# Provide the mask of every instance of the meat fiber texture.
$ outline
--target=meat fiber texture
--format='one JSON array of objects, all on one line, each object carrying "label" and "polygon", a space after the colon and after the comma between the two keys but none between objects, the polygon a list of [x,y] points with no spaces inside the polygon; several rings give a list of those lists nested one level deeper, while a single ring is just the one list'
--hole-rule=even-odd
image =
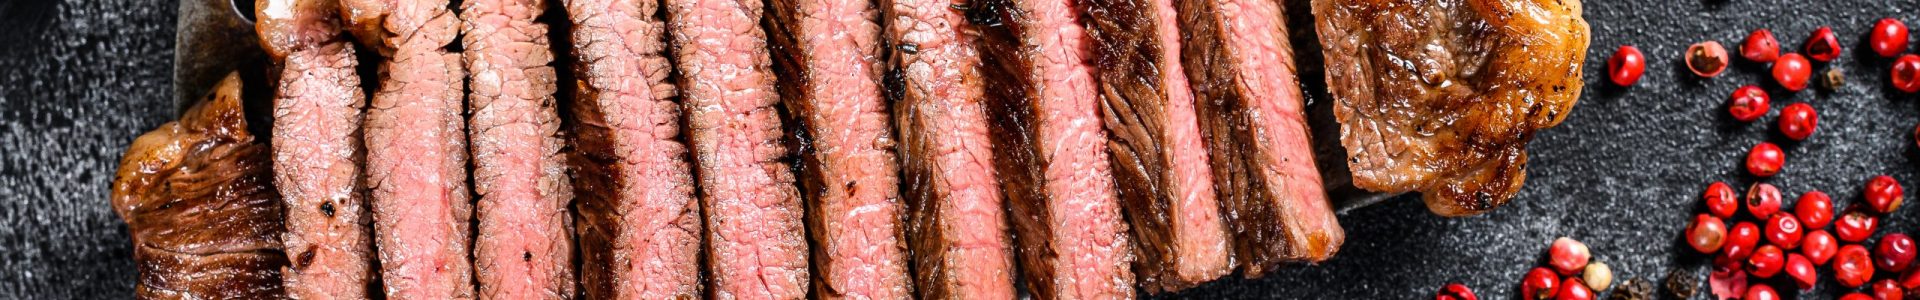
[{"label": "meat fiber texture", "polygon": [[708,274],[715,289],[710,294],[719,299],[797,299],[807,296],[809,288],[808,242],[804,234],[803,215],[793,173],[785,159],[782,124],[767,45],[765,33],[761,30],[762,1],[674,0],[666,2],[673,53],[682,78],[690,137],[707,225]]},{"label": "meat fiber texture", "polygon": [[249,133],[240,98],[240,78],[231,74],[214,88],[212,93],[176,122],[166,123],[132,141],[112,184],[112,203],[132,237],[134,262],[140,273],[133,294],[138,299],[287,299],[281,276],[289,261],[282,249],[283,209],[280,195],[272,186],[268,148]]},{"label": "meat fiber texture", "polygon": [[782,99],[795,120],[801,165],[798,173],[807,209],[807,228],[814,246],[812,256],[815,297],[832,299],[905,299],[911,295],[902,222],[903,209],[899,196],[894,136],[881,86],[883,71],[878,9],[868,0],[777,0],[768,2],[771,6],[767,16]]},{"label": "meat fiber texture", "polygon": [[1025,284],[1034,297],[1042,299],[1097,299],[1133,297],[1132,244],[1115,192],[1105,132],[1102,127],[1099,88],[1092,74],[1090,40],[1080,25],[1074,0],[990,0],[971,8],[985,15],[976,20],[986,37],[981,48],[985,50],[989,95],[995,95],[988,114],[995,117],[993,132],[997,166],[1011,209]]},{"label": "meat fiber texture", "polygon": [[263,0],[256,4],[257,28],[263,44],[281,67],[274,102],[272,153],[275,186],[285,198],[287,232],[283,239],[294,261],[283,271],[289,295],[299,299],[368,298],[377,288],[370,217],[362,168],[365,154],[360,135],[366,97],[357,74],[358,58],[340,29],[337,0]]},{"label": "meat fiber texture", "polygon": [[1313,1],[1312,9],[1326,62],[1328,88],[1335,101],[1333,111],[1341,126],[1341,143],[1346,149],[1355,187],[1390,193],[1420,191],[1429,210],[1443,216],[1474,215],[1501,206],[1517,193],[1525,179],[1526,147],[1536,131],[1560,124],[1570,112],[1583,86],[1581,68],[1590,35],[1579,1],[1442,0],[1408,4],[1344,0]]},{"label": "meat fiber texture", "polygon": [[573,118],[573,154],[569,159],[575,170],[576,205],[581,265],[580,283],[588,299],[688,299],[702,296],[700,257],[703,230],[694,191],[687,146],[682,142],[681,105],[675,86],[668,80],[671,66],[666,57],[666,26],[660,17],[661,2],[649,0],[562,0],[570,22],[578,89],[570,108]]},{"label": "meat fiber texture", "polygon": [[547,65],[555,59],[548,42],[547,26],[533,20],[544,12],[547,4],[544,0],[466,0],[461,5],[463,55],[469,72],[468,119],[474,169],[473,182],[477,196],[477,235],[474,241],[474,265],[479,299],[569,299],[576,294],[570,207],[574,194],[562,150],[564,144],[559,131],[554,70]]},{"label": "meat fiber texture", "polygon": [[1246,275],[1257,278],[1286,262],[1319,262],[1334,256],[1344,239],[1344,230],[1339,226],[1317,170],[1304,109],[1305,101],[1297,75],[1290,40],[1284,28],[1287,18],[1281,3],[1271,1],[1209,0],[1184,2],[1179,9],[1184,32],[1189,32],[1184,55],[1195,93],[1202,122],[1212,155],[1216,184],[1230,229],[1236,255]]},{"label": "meat fiber texture", "polygon": [[908,244],[911,248],[915,294],[919,299],[1012,299],[1015,295],[1012,279],[1014,269],[1004,201],[993,166],[994,156],[987,114],[980,55],[975,47],[979,39],[963,14],[951,8],[954,2],[946,0],[882,0],[891,71],[888,86],[894,101],[893,114],[899,136],[902,199],[906,207]]},{"label": "meat fiber texture", "polygon": [[464,70],[460,54],[446,50],[459,32],[457,15],[448,10],[448,1],[344,0],[342,9],[356,35],[388,58],[380,67],[380,89],[373,95],[366,122],[367,170],[382,279],[387,297],[405,299],[467,299],[475,297],[470,251],[473,209],[468,189],[466,127],[462,118]]},{"label": "meat fiber texture", "polygon": [[1228,274],[1233,259],[1227,245],[1226,232],[1215,193],[1209,153],[1202,140],[1192,92],[1181,59],[1182,44],[1172,0],[1092,0],[1082,7],[1087,13],[1088,32],[1091,37],[1105,125],[1111,133],[1110,146],[1118,195],[1133,229],[1138,257],[1134,264],[1142,287],[1149,293],[1181,290]]}]

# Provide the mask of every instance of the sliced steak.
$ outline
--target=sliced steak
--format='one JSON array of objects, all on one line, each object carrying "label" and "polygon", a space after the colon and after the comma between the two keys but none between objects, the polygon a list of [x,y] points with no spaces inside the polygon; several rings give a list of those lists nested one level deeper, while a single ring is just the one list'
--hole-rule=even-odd
[{"label": "sliced steak", "polygon": [[974,6],[984,37],[982,41],[989,94],[994,97],[988,111],[998,125],[991,127],[997,168],[1011,208],[1026,287],[1038,299],[1069,299],[1133,298],[1134,274],[1129,268],[1133,258],[1128,228],[1117,199],[1109,157],[1106,132],[1102,128],[1100,92],[1092,72],[1091,41],[1079,23],[1075,0],[987,0]]},{"label": "sliced steak", "polygon": [[285,199],[287,232],[284,243],[298,259],[284,271],[288,294],[302,299],[367,298],[378,290],[364,178],[361,169],[365,153],[360,137],[365,98],[356,69],[358,64],[354,49],[341,34],[336,0],[262,0],[256,4],[257,28],[264,46],[281,67],[274,104],[272,151],[276,186]]},{"label": "sliced steak", "polygon": [[1264,0],[1204,0],[1183,2],[1179,10],[1187,36],[1184,57],[1196,97],[1205,135],[1212,155],[1215,180],[1233,237],[1235,254],[1247,276],[1257,278],[1285,262],[1317,262],[1330,258],[1344,241],[1344,232],[1334,214],[1315,164],[1310,134],[1303,109],[1306,102],[1297,75],[1292,49],[1285,26],[1288,19],[1280,2]]},{"label": "sliced steak", "polygon": [[468,107],[474,190],[477,195],[477,234],[474,241],[474,261],[479,297],[489,299],[561,299],[576,296],[573,262],[572,214],[568,211],[574,195],[563,155],[555,98],[556,76],[549,64],[555,59],[548,43],[547,26],[533,20],[544,12],[547,4],[544,0],[466,0],[461,3],[462,44],[469,77]]},{"label": "sliced steak", "polygon": [[134,140],[128,149],[112,185],[112,206],[127,224],[133,243],[135,264],[140,272],[134,293],[137,299],[284,299],[289,296],[283,288],[282,271],[289,261],[282,249],[283,209],[281,196],[272,186],[270,158],[266,144],[256,142],[249,132],[240,98],[240,78],[231,74],[214,88],[212,93],[176,122],[166,123]]},{"label": "sliced steak", "polygon": [[575,154],[569,159],[576,172],[574,186],[580,197],[576,203],[581,265],[581,284],[588,299],[690,299],[702,296],[699,254],[703,230],[694,191],[687,148],[681,139],[681,104],[669,76],[671,65],[666,56],[666,29],[660,17],[660,2],[653,0],[563,0],[572,28],[573,53],[577,59],[578,94],[570,107],[575,122],[571,124]]},{"label": "sliced steak", "polygon": [[791,167],[784,161],[787,150],[783,143],[782,117],[777,109],[778,100],[765,34],[761,27],[763,3],[759,1],[702,0],[668,0],[666,6],[673,53],[683,81],[691,144],[695,157],[703,210],[706,216],[708,264],[714,296],[721,299],[799,299],[809,294],[808,242],[804,234],[803,213]]},{"label": "sliced steak", "polygon": [[888,87],[895,98],[893,116],[899,132],[903,199],[907,209],[908,244],[911,248],[916,294],[921,299],[1014,299],[1012,255],[1004,202],[993,165],[994,155],[989,133],[980,56],[976,48],[978,38],[962,13],[953,0],[883,0],[885,26],[892,76]]},{"label": "sliced steak", "polygon": [[800,180],[807,209],[807,229],[814,245],[812,254],[815,297],[834,299],[902,299],[911,297],[902,222],[903,207],[899,199],[895,144],[881,82],[884,72],[878,10],[870,0],[773,0],[767,17],[776,72],[780,77],[780,95],[797,126],[801,160]]},{"label": "sliced steak", "polygon": [[468,189],[466,127],[462,115],[464,70],[460,54],[447,51],[458,31],[458,17],[448,9],[447,1],[343,0],[350,26],[362,40],[373,40],[372,48],[380,49],[387,59],[380,67],[381,82],[368,111],[365,130],[368,183],[371,193],[376,245],[386,296],[401,299],[465,299],[475,297],[471,260],[472,205]]},{"label": "sliced steak", "polygon": [[1525,178],[1526,146],[1536,131],[1557,125],[1570,112],[1583,86],[1581,68],[1588,43],[1589,29],[1581,14],[1580,1],[1441,0],[1412,3],[1347,0],[1313,1],[1312,8],[1325,59],[1329,90],[1337,104],[1332,109],[1341,126],[1340,138],[1347,151],[1355,187],[1390,193],[1420,191],[1430,211],[1445,217],[1479,214],[1504,204],[1519,190]]},{"label": "sliced steak", "polygon": [[1181,58],[1182,47],[1173,0],[1089,0],[1085,6],[1096,68],[1106,128],[1111,132],[1110,146],[1119,198],[1132,225],[1138,256],[1134,266],[1140,277],[1139,284],[1149,293],[1179,290],[1221,277],[1230,271],[1231,258],[1213,184],[1209,155],[1202,140],[1192,94]]}]

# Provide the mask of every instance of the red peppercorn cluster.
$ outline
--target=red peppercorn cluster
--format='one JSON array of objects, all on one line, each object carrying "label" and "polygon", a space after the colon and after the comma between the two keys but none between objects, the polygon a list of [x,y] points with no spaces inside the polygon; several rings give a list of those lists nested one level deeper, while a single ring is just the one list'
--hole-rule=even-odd
[{"label": "red peppercorn cluster", "polygon": [[1702,198],[1706,213],[1698,213],[1684,232],[1687,245],[1703,254],[1712,255],[1717,272],[1745,273],[1740,280],[1745,289],[1732,294],[1750,299],[1780,299],[1775,287],[1794,287],[1803,291],[1812,289],[1819,281],[1821,265],[1829,267],[1834,281],[1847,288],[1865,288],[1861,295],[1881,299],[1897,299],[1908,290],[1920,290],[1920,268],[1913,262],[1920,252],[1914,239],[1902,233],[1889,233],[1871,242],[1881,218],[1899,209],[1904,199],[1904,188],[1891,176],[1879,175],[1870,178],[1863,185],[1860,202],[1848,206],[1837,213],[1831,195],[1817,190],[1803,193],[1789,206],[1783,200],[1780,188],[1768,183],[1753,183],[1743,197],[1724,181],[1708,184]]},{"label": "red peppercorn cluster", "polygon": [[[1590,300],[1607,288],[1612,277],[1611,269],[1597,263],[1591,262],[1592,256],[1586,244],[1568,237],[1561,237],[1552,242],[1548,251],[1548,261],[1546,265],[1534,267],[1522,278],[1521,287],[1522,299],[1537,300],[1545,299],[1568,300]],[[1702,214],[1707,217],[1713,216]]]}]

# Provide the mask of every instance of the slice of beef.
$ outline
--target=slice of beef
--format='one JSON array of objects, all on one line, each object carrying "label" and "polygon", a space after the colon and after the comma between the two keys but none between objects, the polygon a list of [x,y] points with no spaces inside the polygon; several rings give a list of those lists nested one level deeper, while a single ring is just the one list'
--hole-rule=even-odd
[{"label": "slice of beef", "polygon": [[476,209],[477,231],[474,241],[474,264],[479,297],[490,299],[559,299],[575,297],[571,203],[574,197],[566,165],[556,106],[556,74],[548,64],[555,59],[549,45],[546,25],[533,20],[544,12],[547,2],[542,0],[468,0],[461,2],[462,45],[469,81],[468,109]]},{"label": "slice of beef", "polygon": [[1014,270],[1004,202],[993,165],[994,155],[989,133],[980,56],[976,48],[978,38],[957,6],[966,7],[951,0],[882,0],[891,69],[890,95],[895,98],[894,117],[899,134],[902,194],[907,210],[907,225],[917,297],[923,299],[1012,299],[1015,295],[1012,279]]},{"label": "slice of beef", "polygon": [[576,171],[574,186],[580,197],[576,203],[581,264],[581,284],[588,299],[642,299],[697,298],[702,295],[699,255],[703,230],[694,191],[687,148],[682,140],[681,109],[675,86],[669,80],[671,64],[666,57],[666,28],[660,17],[660,2],[653,0],[563,0],[565,11],[572,24],[573,55],[579,60],[573,71],[579,79],[575,102],[571,104],[574,154],[569,159]]},{"label": "slice of beef", "polygon": [[1093,75],[1091,41],[1079,23],[1076,0],[986,0],[971,8],[984,38],[981,44],[990,99],[989,114],[997,125],[990,128],[996,150],[995,163],[1009,201],[1026,287],[1038,299],[1132,298],[1134,275],[1129,268],[1133,258],[1129,233],[1116,196],[1105,131],[1102,127],[1100,89]]},{"label": "slice of beef", "polygon": [[475,296],[470,247],[472,240],[472,206],[467,169],[466,123],[462,116],[464,70],[460,54],[447,51],[458,31],[458,17],[448,9],[448,1],[345,0],[342,10],[349,12],[347,20],[361,40],[375,40],[369,47],[380,49],[387,58],[380,67],[379,89],[373,94],[365,125],[368,182],[372,202],[376,247],[386,296],[403,299],[467,299]]},{"label": "slice of beef", "polygon": [[665,2],[673,53],[681,77],[689,123],[689,132],[707,230],[708,265],[715,297],[722,299],[795,299],[807,296],[809,288],[808,242],[804,234],[803,212],[783,141],[782,117],[777,109],[778,100],[765,33],[761,27],[763,3],[759,1],[707,0],[670,0]]},{"label": "slice of beef", "polygon": [[237,73],[221,81],[204,101],[190,109],[179,121],[166,123],[131,142],[112,185],[112,205],[125,222],[133,240],[135,264],[140,273],[133,296],[139,299],[287,299],[281,273],[289,261],[282,249],[283,209],[280,194],[272,187],[268,147],[249,133],[240,98],[241,83]]},{"label": "slice of beef", "polygon": [[1208,150],[1204,147],[1194,100],[1181,59],[1182,46],[1173,0],[1088,0],[1083,7],[1087,13],[1088,35],[1091,39],[1106,128],[1111,132],[1110,146],[1118,194],[1134,233],[1138,258],[1135,262],[1141,285],[1148,293],[1181,290],[1228,274],[1232,260],[1227,244],[1225,227],[1216,198]]},{"label": "slice of beef", "polygon": [[780,94],[796,125],[801,165],[798,175],[807,207],[807,228],[814,245],[812,255],[815,296],[830,299],[902,299],[911,296],[904,239],[893,135],[880,80],[884,74],[878,10],[870,0],[773,0],[767,18]]},{"label": "slice of beef", "polygon": [[1439,0],[1409,4],[1350,0],[1313,1],[1312,5],[1327,69],[1328,87],[1337,104],[1332,109],[1341,125],[1341,142],[1346,148],[1355,186],[1390,193],[1420,191],[1430,211],[1443,216],[1475,215],[1502,205],[1517,193],[1525,178],[1526,146],[1536,131],[1559,124],[1571,110],[1583,85],[1580,71],[1590,35],[1578,1]]},{"label": "slice of beef", "polygon": [[287,289],[292,296],[304,299],[367,298],[377,291],[372,236],[362,166],[365,153],[360,137],[366,96],[361,87],[354,48],[344,39],[339,24],[336,0],[261,0],[256,5],[257,27],[265,46],[281,68],[274,103],[273,158],[276,187],[285,196],[287,233],[284,242],[296,260],[284,271]]},{"label": "slice of beef", "polygon": [[1285,28],[1288,19],[1280,2],[1264,0],[1205,0],[1184,2],[1179,9],[1186,36],[1184,59],[1193,84],[1202,124],[1212,155],[1215,180],[1233,237],[1234,250],[1247,276],[1257,278],[1286,262],[1317,262],[1330,258],[1344,241],[1344,234],[1331,207],[1315,162],[1309,130],[1303,110],[1306,102],[1298,79],[1289,36]]}]

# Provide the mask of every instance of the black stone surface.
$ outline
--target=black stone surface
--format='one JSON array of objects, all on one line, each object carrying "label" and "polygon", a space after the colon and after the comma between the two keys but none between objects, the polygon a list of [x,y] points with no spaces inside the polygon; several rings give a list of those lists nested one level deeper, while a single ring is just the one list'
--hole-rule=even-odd
[{"label": "black stone surface", "polygon": [[[1874,174],[1891,174],[1913,190],[1920,188],[1912,130],[1920,120],[1920,97],[1898,94],[1886,86],[1887,62],[1865,50],[1864,34],[1875,19],[1892,16],[1920,26],[1920,1],[1587,0],[1584,6],[1594,33],[1586,70],[1588,86],[1577,109],[1563,125],[1540,133],[1531,147],[1530,177],[1521,195],[1506,207],[1484,215],[1450,220],[1429,215],[1415,199],[1399,199],[1342,215],[1350,239],[1338,257],[1321,265],[1297,267],[1258,280],[1228,279],[1164,298],[1223,298],[1394,299],[1427,298],[1445,282],[1465,282],[1486,299],[1516,299],[1518,280],[1527,269],[1540,264],[1548,242],[1559,235],[1587,241],[1598,260],[1612,265],[1617,282],[1637,276],[1658,283],[1674,267],[1702,271],[1707,260],[1679,243],[1679,230],[1701,209],[1697,197],[1707,183],[1724,180],[1741,187],[1755,180],[1739,168],[1746,149],[1761,141],[1781,142],[1790,154],[1785,173],[1767,181],[1781,186],[1791,198],[1811,189],[1827,190],[1843,205],[1858,200],[1861,183]],[[171,118],[176,2],[121,0],[0,0],[0,298],[88,299],[129,297],[135,273],[124,226],[108,207],[109,184],[121,153],[134,136]],[[1848,49],[1839,61],[1815,69],[1841,68],[1849,77],[1842,90],[1789,93],[1770,83],[1764,66],[1740,61],[1723,77],[1698,80],[1679,63],[1681,51],[1690,43],[1711,39],[1733,47],[1753,28],[1772,28],[1786,46],[1797,50],[1813,28],[1833,25]],[[1738,123],[1725,115],[1723,105],[1730,91],[1743,84],[1760,84],[1774,94],[1775,112],[1755,124]],[[1635,44],[1650,56],[1648,75],[1634,88],[1614,87],[1604,81],[1604,62],[1617,45]],[[1793,102],[1811,102],[1821,114],[1819,131],[1808,141],[1792,143],[1772,131],[1777,109]],[[1916,230],[1917,209],[1908,208],[1883,221],[1883,232]],[[1845,291],[1829,282],[1803,295],[1829,299]]]}]

